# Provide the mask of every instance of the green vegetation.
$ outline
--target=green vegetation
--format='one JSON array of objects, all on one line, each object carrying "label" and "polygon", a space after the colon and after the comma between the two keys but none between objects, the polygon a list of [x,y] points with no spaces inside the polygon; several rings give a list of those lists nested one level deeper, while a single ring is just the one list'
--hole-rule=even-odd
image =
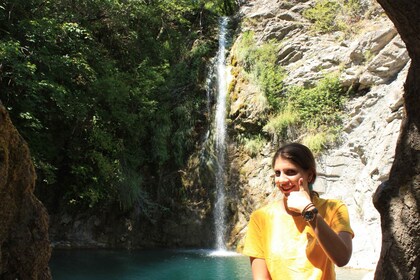
[{"label": "green vegetation", "polygon": [[307,124],[311,124],[316,127],[323,125],[331,125],[338,122],[344,99],[345,92],[336,74],[329,74],[322,79],[312,88],[294,87],[290,88],[287,94],[287,99],[288,105],[296,110],[299,117],[300,121]]},{"label": "green vegetation", "polygon": [[336,31],[342,29],[341,22],[338,21],[336,17],[341,8],[338,2],[329,0],[320,0],[316,2],[314,7],[304,11],[303,15],[307,18],[314,22],[314,27],[313,25],[314,30],[322,32],[327,32]]},{"label": "green vegetation", "polygon": [[295,111],[289,106],[268,120],[267,124],[263,127],[263,131],[268,133],[272,138],[276,138],[278,136],[281,138],[285,139],[287,136],[287,129],[294,125],[298,122],[299,118],[298,113]]},{"label": "green vegetation", "polygon": [[323,149],[324,150],[326,144],[329,142],[328,135],[326,132],[323,131],[315,134],[309,134],[305,136],[302,142],[305,145],[315,154],[321,153]]},{"label": "green vegetation", "polygon": [[222,14],[232,13],[235,8],[233,0],[198,1],[176,0],[141,1],[63,0],[50,1],[38,0],[5,0],[0,5],[0,76],[1,100],[8,109],[15,125],[29,144],[38,175],[37,188],[38,195],[52,213],[59,211],[109,208],[118,204],[123,211],[136,206],[145,213],[156,207],[157,200],[161,183],[171,172],[180,168],[185,162],[206,120],[202,112],[205,104],[201,81],[205,68],[206,59],[214,55],[217,45],[215,37],[217,18]]},{"label": "green vegetation", "polygon": [[[156,209],[163,209],[166,199],[176,198],[181,192],[178,172],[184,165],[206,125],[204,88],[202,83],[207,60],[214,55],[217,47],[216,30],[219,15],[232,14],[236,8],[233,0],[196,1],[178,0],[139,1],[65,0],[48,1],[40,0],[5,0],[0,5],[0,75],[1,101],[6,106],[15,125],[29,144],[37,172],[37,194],[51,213],[62,211],[84,211],[88,209],[118,209],[128,211],[135,207],[149,218]],[[308,89],[297,87],[285,89],[283,81],[286,73],[276,60],[280,44],[272,41],[257,45],[252,32],[245,32],[236,48],[236,59],[251,80],[257,84],[268,101],[272,115],[261,131],[255,131],[242,142],[250,155],[256,155],[266,143],[268,136],[284,140],[289,130],[309,132],[304,140],[317,151],[333,140],[340,123],[340,111],[345,94],[336,77],[327,77],[314,88]],[[328,19],[337,5],[323,5],[321,11],[325,10],[325,16],[320,16],[313,10],[312,20]],[[358,8],[355,1],[345,4],[352,9]]]},{"label": "green vegetation", "polygon": [[313,87],[308,89],[301,87],[293,87],[288,90],[284,101],[287,105],[280,115],[284,114],[288,115],[293,112],[293,122],[288,123],[289,126],[295,126],[295,129],[305,133],[306,134],[302,141],[312,149],[316,153],[322,151],[327,145],[335,142],[341,126],[341,118],[343,107],[347,94],[346,90],[342,87],[337,74],[329,74],[322,79]]},{"label": "green vegetation", "polygon": [[284,70],[277,62],[277,56],[280,45],[275,40],[259,45],[256,44],[253,32],[248,31],[243,34],[242,37],[237,46],[236,55],[238,61],[245,71],[256,84],[259,85],[267,98],[270,106],[274,109],[278,109],[280,106],[280,94],[283,90],[285,74]]},{"label": "green vegetation", "polygon": [[360,20],[362,11],[362,5],[360,0],[317,0],[314,6],[304,11],[303,15],[308,19],[313,22],[313,30],[317,32],[326,33],[340,30],[344,31],[350,28],[349,22],[354,22]]},{"label": "green vegetation", "polygon": [[[305,135],[301,140],[311,147],[316,154],[328,145],[335,142],[340,129],[342,108],[346,97],[346,91],[341,85],[337,74],[331,74],[327,75],[311,88],[306,88],[299,86],[285,87],[283,81],[286,75],[284,70],[276,62],[279,44],[273,41],[256,46],[253,32],[245,32],[236,47],[235,54],[235,60],[245,73],[245,77],[260,87],[261,91],[265,94],[270,106],[271,115],[261,130],[275,141],[282,141],[295,139],[300,135]],[[246,151],[250,154],[254,154],[262,141],[261,135],[250,137],[244,142]]]},{"label": "green vegetation", "polygon": [[241,141],[244,146],[244,149],[247,154],[251,156],[254,156],[261,152],[262,149],[267,142],[265,138],[261,135],[255,135],[257,136],[252,136],[249,138],[243,138],[242,141]]}]

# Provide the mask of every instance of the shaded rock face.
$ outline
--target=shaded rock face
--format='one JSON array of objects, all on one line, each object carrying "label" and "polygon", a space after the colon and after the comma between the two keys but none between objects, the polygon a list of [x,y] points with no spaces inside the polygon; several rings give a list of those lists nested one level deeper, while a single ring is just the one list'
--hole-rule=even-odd
[{"label": "shaded rock face", "polygon": [[48,215],[43,205],[33,194],[36,176],[27,144],[14,127],[5,108],[0,104],[0,228],[0,279],[52,279],[48,265],[51,252],[48,234]]},{"label": "shaded rock face", "polygon": [[418,35],[420,31],[420,23],[418,19],[420,15],[420,3],[406,0],[396,2],[385,0],[378,0],[396,27],[407,47],[408,52],[412,60],[405,85],[404,104],[404,115],[401,130],[396,149],[396,156],[390,173],[389,180],[380,185],[376,191],[373,201],[381,216],[382,242],[381,255],[375,273],[375,279],[419,279],[420,275],[420,182],[420,104],[419,100],[420,90],[420,39]]},{"label": "shaded rock face", "polygon": [[50,237],[53,248],[64,249],[87,248],[91,249],[102,248],[133,249],[162,248],[187,248],[194,247],[207,248],[212,246],[212,224],[208,217],[209,208],[202,208],[202,202],[195,202],[191,200],[187,207],[183,207],[175,205],[168,211],[162,208],[161,214],[154,216],[152,220],[134,210],[131,214],[103,212],[105,213],[84,213],[79,215],[73,216],[66,214],[58,216],[51,216],[51,224]]}]

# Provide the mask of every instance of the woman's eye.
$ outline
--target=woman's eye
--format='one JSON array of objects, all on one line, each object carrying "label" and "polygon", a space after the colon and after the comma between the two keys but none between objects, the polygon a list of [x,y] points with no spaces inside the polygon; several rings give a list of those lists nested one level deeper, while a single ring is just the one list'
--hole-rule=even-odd
[{"label": "woman's eye", "polygon": [[280,177],[281,173],[280,171],[275,171],[275,175],[276,177]]},{"label": "woman's eye", "polygon": [[284,173],[286,173],[286,175],[290,176],[295,175],[298,173],[294,170],[288,170]]}]

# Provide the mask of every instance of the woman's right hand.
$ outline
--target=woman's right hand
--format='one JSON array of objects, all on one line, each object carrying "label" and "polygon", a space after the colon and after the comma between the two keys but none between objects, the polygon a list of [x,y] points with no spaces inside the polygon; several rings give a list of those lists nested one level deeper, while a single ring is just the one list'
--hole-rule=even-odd
[{"label": "woman's right hand", "polygon": [[297,213],[301,214],[305,207],[312,203],[308,192],[304,187],[304,183],[303,178],[300,178],[298,182],[299,182],[299,191],[294,191],[290,193],[288,197],[286,197],[287,206],[289,210]]}]

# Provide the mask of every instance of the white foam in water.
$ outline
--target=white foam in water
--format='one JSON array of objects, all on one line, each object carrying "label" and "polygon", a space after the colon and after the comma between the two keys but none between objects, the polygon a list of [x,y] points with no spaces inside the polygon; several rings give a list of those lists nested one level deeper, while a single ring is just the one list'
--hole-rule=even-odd
[{"label": "white foam in water", "polygon": [[242,255],[236,252],[223,250],[218,250],[214,251],[211,251],[209,254],[209,256],[216,257],[233,257],[242,256]]}]

